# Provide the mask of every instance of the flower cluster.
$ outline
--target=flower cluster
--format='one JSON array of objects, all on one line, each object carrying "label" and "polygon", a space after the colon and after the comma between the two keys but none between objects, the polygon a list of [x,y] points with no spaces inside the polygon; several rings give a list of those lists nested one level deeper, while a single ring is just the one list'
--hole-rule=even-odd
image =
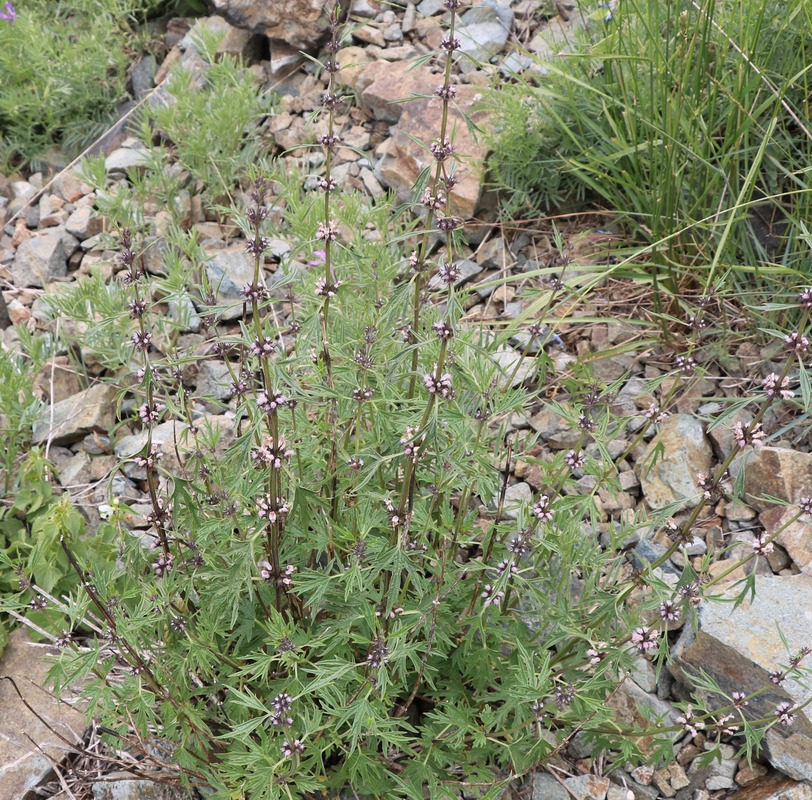
[{"label": "flower cluster", "polygon": [[257,395],[257,404],[265,413],[272,413],[285,406],[289,406],[290,402],[286,396],[280,392],[276,392],[272,394],[263,391]]},{"label": "flower cluster", "polygon": [[781,377],[774,373],[770,373],[763,381],[763,387],[766,392],[768,397],[773,398],[779,397],[784,400],[794,398],[795,392],[789,389],[790,380],[788,376]]},{"label": "flower cluster", "polygon": [[266,336],[261,339],[258,338],[253,341],[250,349],[253,354],[259,357],[266,357],[272,354],[276,349],[276,342],[270,337]]},{"label": "flower cluster", "polygon": [[659,632],[646,626],[640,626],[631,634],[631,642],[640,653],[645,654],[657,647],[658,636]]},{"label": "flower cluster", "polygon": [[277,438],[268,437],[263,444],[251,450],[251,458],[255,465],[259,467],[264,466],[270,466],[276,469],[280,469],[284,462],[288,461],[293,455],[294,451],[287,447],[285,439],[282,435]]},{"label": "flower cluster", "polygon": [[486,608],[493,605],[498,607],[504,599],[505,595],[503,591],[495,589],[491,584],[485,584],[480,595],[484,600],[484,607]]},{"label": "flower cluster", "polygon": [[249,282],[242,286],[240,292],[247,302],[252,303],[261,303],[267,296],[267,290],[265,286]]},{"label": "flower cluster", "polygon": [[271,582],[278,586],[289,588],[293,585],[292,577],[296,571],[296,567],[290,564],[279,570],[275,570],[267,559],[260,561],[258,565],[260,577],[267,582]]},{"label": "flower cluster", "polygon": [[435,365],[435,372],[424,375],[423,382],[429,394],[437,395],[445,399],[452,399],[454,395],[451,376],[448,372],[441,375],[437,375],[437,365]]},{"label": "flower cluster", "polygon": [[761,423],[757,423],[751,428],[745,425],[740,421],[734,422],[732,432],[734,441],[739,448],[743,449],[749,444],[757,448],[763,446],[766,434],[761,428]]},{"label": "flower cluster", "polygon": [[316,281],[314,294],[319,297],[331,298],[335,297],[341,285],[342,281],[336,281],[333,283],[328,282],[325,278],[320,278]]},{"label": "flower cluster", "polygon": [[260,519],[266,519],[268,523],[272,524],[289,513],[289,506],[286,500],[278,497],[274,499],[271,495],[267,494],[257,499],[257,514]]},{"label": "flower cluster", "polygon": [[550,522],[553,518],[553,513],[549,497],[542,494],[533,506],[531,510],[532,515],[537,518],[540,522]]}]

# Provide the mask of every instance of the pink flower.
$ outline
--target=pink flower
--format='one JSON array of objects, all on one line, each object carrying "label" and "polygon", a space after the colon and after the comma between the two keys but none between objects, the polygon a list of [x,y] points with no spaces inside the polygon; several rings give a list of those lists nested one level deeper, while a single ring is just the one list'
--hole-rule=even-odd
[{"label": "pink flower", "polygon": [[313,252],[314,259],[309,261],[308,264],[312,266],[320,266],[325,264],[326,260],[326,252],[323,250],[317,250]]},{"label": "pink flower", "polygon": [[0,19],[13,22],[16,18],[17,14],[16,9],[12,2],[9,1],[4,3],[4,12],[0,10]]}]

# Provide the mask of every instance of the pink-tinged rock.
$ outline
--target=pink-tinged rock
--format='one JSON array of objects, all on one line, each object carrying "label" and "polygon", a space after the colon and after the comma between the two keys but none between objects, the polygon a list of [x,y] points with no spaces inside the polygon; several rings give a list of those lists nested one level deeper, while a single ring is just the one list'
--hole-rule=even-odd
[{"label": "pink-tinged rock", "polygon": [[102,232],[104,226],[102,218],[96,215],[92,208],[86,206],[76,208],[70,215],[65,224],[65,229],[80,240],[84,240],[92,237]]},{"label": "pink-tinged rock", "polygon": [[731,465],[730,472],[736,478],[744,470],[745,501],[751,506],[761,512],[775,505],[768,498],[773,497],[788,503],[797,503],[801,497],[812,497],[812,454],[789,449],[772,447],[763,447],[756,449],[751,449],[742,456],[736,458]]},{"label": "pink-tinged rock", "polygon": [[411,62],[401,62],[373,61],[363,71],[357,80],[356,88],[361,90],[361,105],[377,119],[396,123],[400,118],[405,107],[404,101],[416,94],[430,95],[439,78],[432,74],[427,67],[415,67]]},{"label": "pink-tinged rock", "polygon": [[662,424],[659,432],[636,467],[646,501],[651,508],[656,510],[675,503],[687,503],[699,497],[700,489],[697,479],[699,473],[709,474],[712,454],[711,447],[704,434],[702,424],[690,414],[676,414],[667,418]]},{"label": "pink-tinged rock", "polygon": [[323,38],[328,25],[323,0],[275,0],[271,2],[264,0],[205,0],[209,9],[236,27],[268,36],[270,39],[281,40],[294,47],[302,49],[309,49]]},{"label": "pink-tinged rock", "polygon": [[[19,628],[10,633],[8,645],[0,661],[0,674],[14,679],[0,681],[0,797],[10,800],[34,795],[33,789],[51,772],[53,762],[59,763],[65,754],[65,744],[60,737],[78,744],[84,731],[85,726],[82,714],[70,705],[58,703],[48,690],[43,688],[50,665],[47,661],[48,649],[32,644],[24,628]],[[40,716],[39,720],[20,698],[15,690],[16,685],[29,707]]]},{"label": "pink-tinged rock", "polygon": [[809,517],[803,516],[793,522],[789,521],[799,512],[798,506],[776,506],[762,513],[759,518],[768,536],[772,536],[775,532],[780,530],[774,541],[785,549],[796,566],[804,573],[812,573],[812,525]]},{"label": "pink-tinged rock", "polygon": [[[386,155],[383,159],[380,170],[381,182],[396,192],[400,201],[411,200],[414,185],[421,171],[436,164],[428,149],[430,143],[438,138],[442,104],[439,98],[433,97],[406,102]],[[458,182],[452,193],[452,208],[455,215],[465,218],[472,218],[479,204],[482,191],[482,175],[488,151],[481,132],[475,139],[458,109],[465,112],[478,127],[489,127],[488,112],[471,110],[483,97],[473,86],[459,86],[456,98],[449,111],[449,134],[453,134],[454,151],[461,157],[456,173]],[[433,92],[436,76],[435,80],[427,89],[427,93]]]}]

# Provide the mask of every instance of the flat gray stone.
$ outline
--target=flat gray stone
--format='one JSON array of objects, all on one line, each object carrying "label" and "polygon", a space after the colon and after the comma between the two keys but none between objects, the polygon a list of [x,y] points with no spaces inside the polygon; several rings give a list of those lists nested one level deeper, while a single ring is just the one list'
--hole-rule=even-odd
[{"label": "flat gray stone", "polygon": [[189,800],[191,794],[181,787],[165,785],[145,780],[122,780],[120,781],[100,781],[91,785],[93,800]]},{"label": "flat gray stone", "polygon": [[564,779],[564,783],[571,796],[579,800],[604,800],[611,782],[607,777],[590,774],[585,774]]},{"label": "flat gray stone", "polygon": [[50,438],[51,444],[64,445],[80,440],[91,432],[108,433],[115,420],[115,398],[117,391],[115,387],[103,384],[98,384],[52,405],[50,411],[46,410],[42,418],[34,427],[33,440],[34,444],[41,444]]},{"label": "flat gray stone", "polygon": [[[710,675],[729,696],[734,691],[751,692],[763,690],[749,701],[748,712],[759,717],[772,718],[777,705],[782,702],[803,703],[808,697],[808,690],[789,677],[779,687],[770,682],[769,673],[786,665],[789,658],[812,640],[812,577],[806,574],[758,578],[754,600],[744,600],[734,611],[731,604],[702,602],[698,608],[698,631],[686,625],[673,651],[668,667],[676,679],[690,685],[690,674],[702,669]],[[773,766],[796,780],[812,780],[812,713],[808,708],[798,712],[792,725],[774,725],[765,736],[767,754]],[[711,695],[708,700],[711,707],[723,705],[727,701]],[[786,637],[789,653],[782,642],[779,629]],[[727,596],[734,597],[738,590],[731,588]]]},{"label": "flat gray stone", "polygon": [[254,273],[254,264],[245,252],[244,247],[232,247],[216,251],[204,265],[213,290],[216,294],[218,303],[226,306],[218,315],[224,320],[238,319],[242,315],[243,301],[241,290],[244,285],[253,281]]},{"label": "flat gray stone", "polygon": [[232,396],[230,386],[232,379],[228,368],[225,363],[217,361],[203,361],[198,366],[196,389],[196,394],[203,398],[210,398],[216,400],[225,400]]},{"label": "flat gray stone", "polygon": [[[185,432],[188,427],[186,423],[170,420],[154,427],[152,431],[152,442],[163,455],[160,465],[171,472],[181,467],[177,459],[176,449],[182,451],[189,448],[185,445],[192,439]],[[122,437],[114,446],[114,452],[119,458],[130,459],[142,453],[147,442],[148,432],[144,430],[137,433]],[[129,478],[136,480],[143,480],[146,476],[146,468],[137,466],[133,461],[127,461],[122,468],[123,473]]]},{"label": "flat gray stone", "polygon": [[[643,458],[637,462],[636,469],[646,501],[652,509],[656,510],[675,503],[685,504],[698,498],[700,489],[697,479],[699,473],[709,474],[712,455],[711,447],[706,438],[701,423],[693,416],[686,414],[676,414],[669,417],[662,423],[660,431],[648,448]],[[662,447],[662,454],[654,456],[658,447]]]},{"label": "flat gray stone", "polygon": [[56,228],[37,233],[19,245],[11,268],[14,285],[21,288],[28,286],[42,288],[56,278],[66,276],[68,253],[63,236],[64,229]]},{"label": "flat gray stone", "polygon": [[27,796],[52,770],[51,758],[58,763],[65,754],[65,745],[56,734],[79,744],[85,728],[83,715],[70,705],[58,703],[48,691],[43,688],[50,665],[47,661],[48,648],[32,644],[25,629],[20,627],[9,634],[9,641],[0,661],[0,675],[11,677],[27,702],[42,717],[48,722],[48,727],[27,709],[9,680],[0,680],[0,796],[6,800],[17,800]]},{"label": "flat gray stone", "polygon": [[508,486],[505,493],[505,497],[503,509],[503,516],[508,519],[516,519],[521,508],[528,507],[531,502],[533,497],[533,493],[531,487],[526,483],[520,482]]},{"label": "flat gray stone", "polygon": [[477,62],[488,62],[505,47],[513,22],[513,12],[509,5],[502,4],[496,0],[484,0],[483,3],[465,12],[462,16],[455,32],[460,41],[460,52],[475,60],[463,59],[461,63],[462,72],[470,72],[477,69]]},{"label": "flat gray stone", "polygon": [[115,150],[105,159],[105,168],[107,173],[117,172],[122,173],[132,168],[145,166],[148,162],[148,156],[145,150],[121,147]]}]

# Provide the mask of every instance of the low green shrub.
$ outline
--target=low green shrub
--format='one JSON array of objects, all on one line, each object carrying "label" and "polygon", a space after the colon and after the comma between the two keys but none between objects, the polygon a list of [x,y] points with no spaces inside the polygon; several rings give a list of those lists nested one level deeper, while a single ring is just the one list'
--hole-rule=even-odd
[{"label": "low green shrub", "polygon": [[58,146],[73,156],[103,133],[113,120],[116,106],[126,99],[126,71],[133,59],[132,45],[138,46],[137,21],[161,5],[157,0],[72,0],[66,3],[47,0],[27,0],[17,8],[15,20],[0,21],[0,78],[3,88],[0,94],[0,172],[30,165],[36,167],[51,149]]},{"label": "low green shrub", "polygon": [[[761,420],[778,402],[791,402],[790,374],[797,367],[809,387],[802,361],[812,290],[777,297],[794,331],[779,373],[733,410],[754,403],[754,420],[734,431],[738,447],[701,484],[702,492],[674,525],[671,512],[626,514],[600,536],[598,492],[617,488],[621,466],[701,372],[696,360],[716,298],[701,297],[673,371],[644,388],[662,392],[619,454],[608,446],[627,434],[629,422],[611,403],[616,386],[595,385],[586,363],[561,372],[539,344],[554,308],[589,290],[577,282],[570,291],[567,259],[522,276],[556,278],[532,305],[536,316],[499,327],[466,317],[468,290],[458,284],[463,222],[455,215],[450,193],[457,179],[449,113],[457,0],[446,0],[451,20],[445,41],[437,138],[427,146],[434,160],[419,180],[423,219],[418,227],[390,197],[376,203],[339,191],[335,177],[338,21],[334,13],[326,66],[324,165],[315,194],[283,170],[251,173],[248,205],[233,209],[253,271],[238,296],[223,297],[196,234],[171,227],[163,269],[150,258],[155,222],[121,195],[106,206],[119,231],[115,285],[107,286],[100,275],[53,304],[83,317],[84,338],[128,401],[128,420],[144,434],[143,448],[125,461],[149,498],[146,532],[127,531],[120,514],[103,530],[119,532],[117,558],[99,559],[66,522],[63,553],[81,582],[78,591],[50,597],[43,629],[62,651],[51,672],[57,691],[81,690],[90,714],[113,743],[133,734],[146,748],[167,750],[184,780],[223,800],[307,797],[350,790],[360,797],[455,798],[462,792],[494,797],[508,783],[554,757],[577,733],[611,755],[609,765],[673,759],[674,739],[701,727],[712,747],[736,733],[741,754],[750,756],[768,727],[788,723],[795,709],[780,707],[766,719],[747,714],[743,698],[728,696],[705,675],[696,681],[715,708],[696,698],[680,717],[641,725],[621,718],[611,702],[639,657],[663,667],[673,641],[672,626],[718,584],[709,567],[722,553],[710,552],[670,583],[658,568],[689,541],[703,508],[727,492],[726,471],[736,453],[762,441]],[[520,422],[541,398],[578,432],[572,450],[533,456],[538,437]],[[225,365],[229,414],[210,416],[184,380],[184,369],[214,356]],[[162,306],[169,292],[192,295],[204,337],[184,349]],[[670,537],[662,556],[630,570],[623,544],[642,532]],[[507,487],[514,457],[539,470],[539,491],[516,498]],[[268,248],[281,235],[292,249],[273,270]],[[20,615],[32,598],[23,592],[6,598],[2,607]],[[772,541],[761,537],[737,566],[765,555]],[[160,447],[156,431],[172,421],[177,435]],[[517,332],[529,342],[522,353],[504,347]],[[741,586],[741,600],[754,588],[754,571]],[[792,658],[784,674],[798,674],[801,660]],[[36,571],[26,591],[41,594]],[[787,525],[812,509],[810,499]]]}]

